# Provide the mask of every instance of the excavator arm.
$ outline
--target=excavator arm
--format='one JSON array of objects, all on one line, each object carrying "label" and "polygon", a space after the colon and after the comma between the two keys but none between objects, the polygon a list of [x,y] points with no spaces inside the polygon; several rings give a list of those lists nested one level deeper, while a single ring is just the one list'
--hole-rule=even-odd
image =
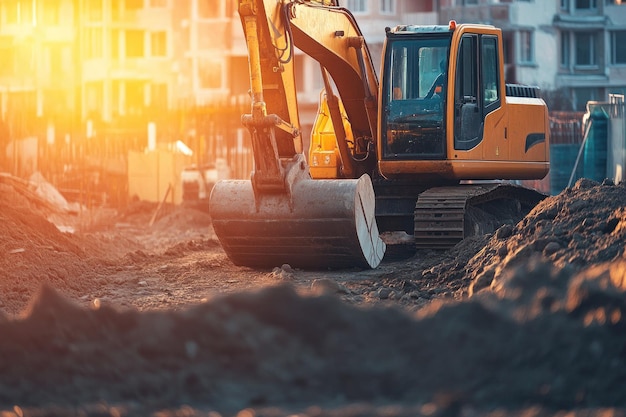
[{"label": "excavator arm", "polygon": [[[359,28],[351,13],[346,9],[338,7],[322,7],[312,3],[293,2],[286,5],[289,12],[291,30],[296,46],[308,55],[317,60],[333,80],[351,126],[354,137],[363,138],[375,143],[376,139],[378,111],[378,82],[370,54]],[[334,94],[326,85],[326,94],[331,99],[335,99]],[[357,148],[354,152],[359,153],[367,151]]]},{"label": "excavator arm", "polygon": [[[220,181],[213,189],[210,200],[210,209],[216,234],[229,258],[238,265],[261,266],[277,266],[286,263],[296,267],[322,268],[333,267],[376,267],[382,259],[386,247],[379,236],[374,213],[375,198],[372,184],[365,165],[376,158],[361,157],[374,149],[377,115],[377,82],[369,54],[357,25],[349,12],[327,1],[281,0],[239,0],[239,10],[248,50],[252,102],[251,113],[242,116],[242,122],[250,130],[255,164],[250,181]],[[340,99],[352,125],[353,137],[359,138],[361,146],[348,147],[340,118],[333,118],[342,164],[343,180],[312,180],[304,154],[297,104],[294,55],[296,47],[320,62],[326,83],[326,93],[331,114],[339,115]],[[335,97],[328,73],[337,87],[340,98]]]},{"label": "excavator arm", "polygon": [[[271,192],[272,190],[290,192],[289,188],[290,184],[284,180],[288,171],[296,167],[303,148],[298,117],[293,59],[292,52],[284,39],[286,33],[280,8],[266,9],[271,5],[251,0],[242,0],[239,4],[239,11],[249,53],[249,63],[252,105],[250,114],[243,115],[242,122],[251,132],[255,169],[252,175],[253,186],[255,193]],[[271,105],[268,115],[268,101]],[[285,43],[282,47],[278,42]]]},{"label": "excavator arm", "polygon": [[[252,132],[255,159],[257,181],[262,188],[266,182],[273,182],[282,175],[278,162],[280,158],[290,158],[303,152],[296,93],[294,52],[295,46],[319,62],[325,79],[326,93],[341,157],[343,178],[357,178],[365,172],[371,172],[375,158],[373,151],[377,129],[377,99],[378,83],[370,54],[358,25],[348,10],[333,5],[327,1],[298,1],[242,0],[238,6],[249,52],[252,104],[252,114],[244,116],[244,123]],[[341,123],[339,100],[343,103],[354,137],[359,139],[357,144],[349,149],[346,142],[346,133]],[[257,126],[262,129],[272,126],[281,128],[268,135],[260,131]],[[339,97],[335,96],[328,75],[338,90]],[[364,159],[370,153],[370,159]]]}]

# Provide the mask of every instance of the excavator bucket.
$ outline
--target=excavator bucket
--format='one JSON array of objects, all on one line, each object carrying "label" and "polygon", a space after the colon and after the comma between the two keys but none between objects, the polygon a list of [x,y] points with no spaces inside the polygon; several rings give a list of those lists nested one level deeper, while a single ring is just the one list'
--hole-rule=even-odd
[{"label": "excavator bucket", "polygon": [[288,264],[293,267],[312,269],[341,268],[351,267],[376,268],[381,261],[385,251],[385,244],[380,238],[375,219],[375,197],[370,177],[364,174],[360,179],[336,180],[301,179],[293,183],[290,195],[285,193],[262,193],[255,197],[251,181],[241,180],[219,181],[213,188],[210,199],[210,211],[215,232],[228,257],[237,265],[256,267],[273,267]]}]

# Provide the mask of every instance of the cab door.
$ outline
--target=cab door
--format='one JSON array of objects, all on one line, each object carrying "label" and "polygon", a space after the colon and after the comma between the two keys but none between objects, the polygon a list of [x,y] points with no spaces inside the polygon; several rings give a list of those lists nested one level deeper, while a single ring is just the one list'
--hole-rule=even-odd
[{"label": "cab door", "polygon": [[458,56],[454,96],[454,149],[468,151],[479,145],[483,140],[485,132],[485,119],[487,115],[500,107],[501,103],[501,97],[498,66],[498,37],[493,35],[465,34],[461,39]]}]

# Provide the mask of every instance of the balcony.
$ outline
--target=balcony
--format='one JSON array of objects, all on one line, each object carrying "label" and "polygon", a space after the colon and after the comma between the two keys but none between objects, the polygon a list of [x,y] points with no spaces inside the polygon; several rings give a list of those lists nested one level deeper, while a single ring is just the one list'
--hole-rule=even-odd
[{"label": "balcony", "polygon": [[170,80],[173,73],[172,69],[171,60],[164,58],[128,58],[123,60],[113,60],[97,59],[87,60],[83,62],[82,71],[84,82],[106,79],[151,79]]},{"label": "balcony", "polygon": [[608,76],[604,75],[595,75],[573,74],[558,74],[556,77],[556,83],[557,87],[595,87],[602,88],[607,86],[609,82]]},{"label": "balcony", "polygon": [[604,30],[604,28],[610,25],[608,16],[600,15],[578,15],[558,14],[554,16],[553,22],[553,26],[560,29],[575,30],[579,31],[586,30]]},{"label": "balcony", "polygon": [[168,28],[172,25],[171,15],[159,9],[138,9],[136,10],[122,10],[118,13],[112,16],[112,20],[115,26],[151,29]]}]

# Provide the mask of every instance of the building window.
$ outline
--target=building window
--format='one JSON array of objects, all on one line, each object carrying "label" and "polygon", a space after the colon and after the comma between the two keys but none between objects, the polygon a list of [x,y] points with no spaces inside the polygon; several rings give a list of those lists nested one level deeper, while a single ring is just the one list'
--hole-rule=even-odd
[{"label": "building window", "polygon": [[47,25],[58,25],[60,22],[60,6],[61,8],[60,0],[47,0],[43,5],[43,14],[42,18],[43,22]]},{"label": "building window", "polygon": [[380,0],[380,12],[384,14],[394,14],[395,12],[395,0]]},{"label": "building window", "polygon": [[560,9],[566,11],[568,11],[570,8],[570,0],[560,0]]},{"label": "building window", "polygon": [[86,28],[84,34],[85,34],[84,41],[84,55],[86,59],[103,58],[103,36],[101,28]]},{"label": "building window", "polygon": [[596,56],[596,52],[597,48],[596,43],[596,37],[594,33],[586,32],[575,33],[575,64],[578,66],[593,66],[597,65]]},{"label": "building window", "polygon": [[120,0],[110,0],[110,9],[111,15],[113,20],[118,20],[121,16],[121,11]]},{"label": "building window", "polygon": [[163,57],[167,55],[167,40],[166,31],[156,32],[151,33],[151,56],[156,57]]},{"label": "building window", "polygon": [[611,64],[626,64],[626,31],[615,31],[611,33]]},{"label": "building window", "polygon": [[208,58],[200,58],[198,67],[199,81],[200,88],[209,89],[220,89],[222,86],[222,62],[220,61]]},{"label": "building window", "polygon": [[161,83],[152,83],[150,90],[150,105],[152,108],[164,110],[168,108],[168,101],[167,84]]},{"label": "building window", "polygon": [[573,103],[575,111],[584,111],[586,107],[588,101],[595,101],[602,100],[603,97],[607,97],[603,93],[602,89],[598,88],[586,87],[572,89],[573,95]]},{"label": "building window", "polygon": [[597,0],[577,0],[575,1],[576,9],[582,10],[587,9],[594,9],[598,6],[596,4]]},{"label": "building window", "polygon": [[197,48],[200,50],[214,49],[217,41],[215,30],[215,24],[207,21],[201,21],[197,23]]},{"label": "building window", "polygon": [[126,57],[129,58],[144,57],[144,32],[140,30],[127,30],[125,34],[125,45]]},{"label": "building window", "polygon": [[101,107],[103,102],[103,82],[87,82],[85,85],[85,104],[87,113],[100,113],[102,109]]},{"label": "building window", "polygon": [[222,9],[222,2],[220,2],[216,5],[209,1],[205,0],[206,1],[198,1],[198,16],[201,18],[219,18],[223,16]]},{"label": "building window", "polygon": [[47,51],[47,71],[53,76],[62,76],[62,74],[70,72],[72,69],[72,56],[70,47],[58,45],[51,45],[46,47]]},{"label": "building window", "polygon": [[35,25],[36,21],[36,15],[33,9],[34,4],[30,1],[22,0],[18,2],[19,4],[20,24],[31,24]]},{"label": "building window", "polygon": [[503,58],[504,60],[504,64],[514,64],[513,54],[514,50],[513,44],[514,45],[514,32],[503,31],[502,38],[503,36],[503,44],[504,54]]},{"label": "building window", "polygon": [[0,65],[0,77],[5,76],[11,76],[13,75],[15,63],[14,62],[14,52],[12,48],[0,48],[0,54],[3,58],[3,65]]},{"label": "building window", "polygon": [[120,31],[117,29],[112,29],[111,32],[111,57],[114,61],[115,60],[119,59],[119,35]]},{"label": "building window", "polygon": [[365,13],[368,11],[367,8],[367,0],[347,0],[346,5],[349,10],[355,13]]},{"label": "building window", "polygon": [[139,115],[143,113],[143,109],[145,105],[145,83],[142,81],[125,81],[125,106],[126,114],[133,115]]},{"label": "building window", "polygon": [[5,10],[4,11],[5,15],[4,17],[6,24],[15,24],[19,23],[20,15],[20,11],[19,4],[17,0],[8,0],[4,6]]},{"label": "building window", "polygon": [[16,54],[16,66],[14,69],[14,74],[19,75],[24,74],[24,71],[31,71],[35,70],[37,57],[36,54],[35,45],[27,43],[25,44],[18,44]]},{"label": "building window", "polygon": [[534,63],[533,42],[533,33],[530,31],[520,31],[519,34],[520,47],[519,49],[520,53],[519,55],[520,59],[520,63]]},{"label": "building window", "polygon": [[142,9],[143,7],[143,0],[125,0],[125,9],[128,10],[133,10]]},{"label": "building window", "polygon": [[103,0],[89,0],[86,4],[87,11],[86,16],[87,14],[87,19],[91,22],[101,22],[103,17]]},{"label": "building window", "polygon": [[36,17],[33,13],[33,2],[28,0],[9,0],[5,2],[0,1],[0,5],[4,2],[5,13],[5,20],[6,24],[36,24]]},{"label": "building window", "polygon": [[478,0],[456,0],[456,2],[457,6],[476,5],[478,4]]},{"label": "building window", "polygon": [[560,39],[561,37],[560,48],[561,48],[560,53],[560,63],[562,67],[569,67],[570,63],[570,32],[561,32]]}]

